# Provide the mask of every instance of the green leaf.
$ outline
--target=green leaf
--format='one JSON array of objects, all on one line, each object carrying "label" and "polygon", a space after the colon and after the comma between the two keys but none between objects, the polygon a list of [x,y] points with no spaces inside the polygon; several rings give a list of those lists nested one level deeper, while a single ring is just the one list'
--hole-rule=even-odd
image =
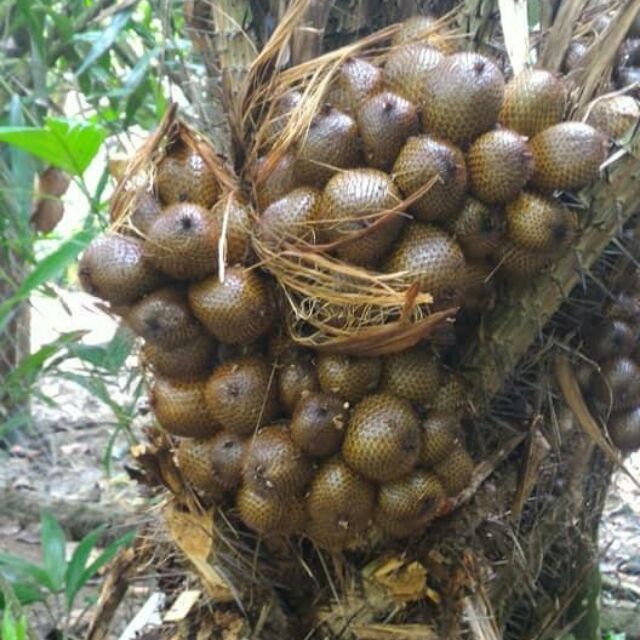
[{"label": "green leaf", "polygon": [[48,574],[44,569],[18,556],[11,554],[0,553],[0,567],[8,570],[18,575],[31,580],[50,591],[55,591]]},{"label": "green leaf", "polygon": [[4,330],[11,311],[15,305],[25,300],[39,287],[63,272],[78,256],[91,241],[98,232],[98,229],[83,229],[64,242],[53,252],[38,262],[36,266],[23,281],[15,294],[0,304],[0,333]]},{"label": "green leaf", "polygon": [[[30,423],[31,417],[28,412],[22,412],[14,415],[10,418],[0,425],[0,438],[5,438],[9,433]],[[2,389],[1,385],[0,389]]]},{"label": "green leaf", "polygon": [[[41,602],[45,600],[45,597],[42,591],[32,583],[27,582],[13,581],[11,585],[15,598],[20,605],[29,605],[37,602]],[[0,593],[0,609],[2,609],[6,606],[4,594]]]},{"label": "green leaf", "polygon": [[102,31],[100,36],[95,41],[91,49],[83,63],[77,71],[78,76],[82,75],[99,58],[114,44],[120,33],[128,23],[130,19],[135,7],[131,7],[115,14],[111,22],[107,28]]},{"label": "green leaf", "polygon": [[101,527],[91,532],[79,543],[72,556],[68,564],[65,576],[65,594],[67,610],[70,611],[73,607],[74,601],[79,591],[84,585],[83,578],[86,565],[92,550],[95,548],[99,534],[103,528]]},{"label": "green leaf", "polygon": [[106,130],[102,127],[90,122],[57,118],[47,118],[44,127],[36,127],[16,126],[0,127],[0,141],[16,147],[68,172],[73,175],[82,175],[95,156],[106,136]]},{"label": "green leaf", "polygon": [[43,566],[49,577],[54,591],[60,591],[64,585],[64,578],[67,565],[65,555],[66,541],[66,537],[62,528],[56,519],[50,514],[45,512],[42,516],[42,530],[41,537],[43,561]]},{"label": "green leaf", "polygon": [[94,562],[89,565],[84,571],[81,576],[81,583],[85,584],[103,568],[108,563],[112,560],[121,549],[131,544],[135,537],[135,531],[130,531],[107,546],[97,558]]}]

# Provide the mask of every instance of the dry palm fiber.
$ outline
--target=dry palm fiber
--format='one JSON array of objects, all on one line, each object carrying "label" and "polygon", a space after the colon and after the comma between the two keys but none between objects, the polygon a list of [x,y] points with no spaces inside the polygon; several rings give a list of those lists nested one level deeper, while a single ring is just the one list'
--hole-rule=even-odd
[{"label": "dry palm fiber", "polygon": [[[528,286],[501,285],[495,310],[489,311],[460,345],[452,346],[444,365],[454,363],[466,345],[472,345],[464,362],[471,392],[460,405],[451,390],[462,387],[449,370],[442,373],[444,393],[433,399],[433,406],[475,416],[473,425],[462,415],[477,464],[469,487],[461,494],[425,510],[417,521],[384,523],[372,531],[369,540],[355,541],[371,552],[333,557],[311,550],[306,542],[257,542],[226,509],[218,509],[210,536],[216,547],[205,546],[206,556],[190,557],[209,586],[217,580],[205,566],[214,567],[253,624],[254,633],[267,637],[283,637],[304,620],[309,633],[316,629],[326,637],[340,637],[346,633],[364,637],[411,637],[415,634],[457,637],[462,633],[503,633],[506,638],[520,638],[530,622],[531,609],[519,585],[543,594],[545,588],[532,568],[543,565],[546,580],[557,579],[551,560],[561,558],[565,514],[575,509],[590,459],[589,443],[567,452],[572,435],[580,435],[572,425],[563,433],[556,412],[563,410],[555,400],[553,380],[548,376],[554,347],[572,327],[554,325],[555,333],[542,333],[545,324],[569,295],[578,278],[574,253],[569,251],[553,271],[534,279]],[[295,240],[275,249],[257,238],[255,246],[263,265],[270,270],[270,261],[289,262],[275,276],[284,283],[285,303],[293,310],[291,327],[306,320],[298,312],[321,280],[320,293],[336,296],[334,274],[341,274],[339,295],[367,292],[372,304],[393,308],[392,319],[416,311],[412,298],[419,295],[411,281],[390,292],[383,277],[365,269],[349,267]],[[589,269],[630,212],[636,194],[636,159],[619,149],[609,168],[610,185],[600,182],[576,199],[581,203],[582,234],[578,246],[581,269]],[[352,314],[340,313],[341,298],[332,306],[322,299],[313,310],[313,319],[320,318],[321,341],[312,333],[308,344],[327,343],[326,331],[339,353],[343,327],[359,327],[358,306]],[[379,340],[385,349],[397,340],[400,347],[407,347],[405,329],[396,336],[365,336],[345,347],[373,355]],[[193,513],[198,509],[193,495],[174,481],[180,470],[167,471],[171,466],[161,448],[156,453],[164,461],[159,474]],[[544,624],[555,624],[569,604],[568,590],[547,595],[551,616]],[[504,402],[485,416],[488,402],[525,354]],[[495,572],[498,585],[513,598],[490,599],[484,582],[489,572]],[[260,114],[260,101],[246,111],[250,132]],[[409,531],[411,543],[389,541],[387,535],[404,535]],[[253,73],[249,98],[262,92]],[[567,481],[575,492],[558,493],[557,484]],[[315,591],[316,605],[310,612],[303,603]],[[514,527],[507,515],[510,507],[521,516]],[[513,461],[522,455],[524,459],[520,480]],[[309,335],[306,324],[296,335],[302,343]],[[257,69],[264,73],[270,59],[266,53]],[[209,532],[212,515],[205,510],[203,523]],[[518,486],[518,504],[510,502],[513,487]],[[297,73],[295,68],[275,75],[276,79]],[[480,615],[492,620],[483,628],[477,619]],[[542,418],[531,420],[530,404]],[[338,316],[338,326],[321,321]],[[373,296],[369,288],[372,278],[378,288]],[[620,200],[617,218],[610,213]],[[518,563],[505,563],[503,559],[517,557]],[[481,484],[491,474],[492,485]],[[464,611],[466,623],[455,613]],[[526,436],[526,448],[517,450]]]}]

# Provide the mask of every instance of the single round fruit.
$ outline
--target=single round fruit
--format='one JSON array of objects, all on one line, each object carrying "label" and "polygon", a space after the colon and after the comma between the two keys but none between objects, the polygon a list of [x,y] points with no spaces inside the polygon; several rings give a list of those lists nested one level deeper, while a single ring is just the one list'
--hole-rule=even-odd
[{"label": "single round fruit", "polygon": [[247,450],[248,441],[235,433],[227,431],[221,431],[214,436],[210,441],[210,458],[211,472],[217,483],[225,489],[230,490],[235,489],[240,483],[242,476],[243,461]]},{"label": "single round fruit", "polygon": [[627,356],[632,353],[636,346],[637,332],[632,329],[628,322],[614,318],[606,319],[602,324],[597,326],[593,332],[588,336],[586,341],[589,354],[595,361],[602,361],[614,354],[622,356]]},{"label": "single round fruit", "polygon": [[333,458],[323,464],[314,477],[306,498],[306,509],[309,520],[308,533],[319,545],[331,548],[342,548],[350,543],[368,527],[373,515],[376,494],[374,486],[351,469],[339,458]]},{"label": "single round fruit", "polygon": [[620,95],[604,98],[598,98],[593,105],[588,118],[588,123],[609,137],[615,139],[623,137],[637,123],[640,118],[640,106],[638,102],[634,97],[627,95]]},{"label": "single round fruit", "polygon": [[425,86],[427,77],[432,73],[438,64],[444,57],[442,53],[435,48],[422,43],[409,43],[391,50],[384,66],[383,73],[385,85],[392,91],[404,97],[419,108],[424,107],[425,97]]},{"label": "single round fruit", "polygon": [[460,429],[459,420],[455,415],[448,412],[433,412],[422,424],[422,443],[419,461],[420,465],[432,467],[442,462],[458,442]]},{"label": "single round fruit", "polygon": [[461,444],[456,444],[445,459],[434,467],[433,471],[439,479],[448,496],[455,496],[468,487],[471,481],[474,468],[473,461],[467,451]]},{"label": "single round fruit", "polygon": [[357,58],[349,58],[342,65],[339,70],[336,82],[337,86],[346,96],[351,113],[356,113],[362,104],[366,99],[382,90],[383,84],[382,72],[377,66],[363,59]]},{"label": "single round fruit", "polygon": [[[320,211],[323,234],[328,242],[341,242],[334,250],[339,258],[358,265],[372,266],[381,259],[396,239],[404,223],[403,213],[387,214],[401,202],[401,195],[390,176],[376,169],[351,169],[337,174],[328,182],[323,195]],[[361,233],[386,214],[385,222],[364,234],[351,239],[354,234]]]},{"label": "single round fruit", "polygon": [[462,249],[447,233],[435,226],[414,222],[408,224],[404,233],[383,266],[384,272],[406,272],[407,278],[418,281],[422,291],[429,292],[436,298],[457,294],[464,280],[465,261]]},{"label": "single round fruit", "polygon": [[162,427],[171,434],[185,437],[202,438],[211,437],[219,428],[216,419],[208,409],[204,401],[205,380],[179,381],[157,377],[150,391],[150,403],[156,418]]},{"label": "single round fruit", "polygon": [[440,377],[440,370],[438,360],[426,347],[421,345],[383,358],[383,368],[381,382],[381,390],[415,402],[432,402],[433,397],[438,388]]},{"label": "single round fruit", "polygon": [[176,450],[177,464],[184,479],[190,486],[217,499],[221,499],[225,490],[217,480],[213,472],[211,460],[213,439],[187,438],[180,441]]},{"label": "single round fruit", "polygon": [[336,395],[312,392],[302,397],[297,404],[290,423],[291,437],[294,443],[298,445],[304,453],[314,458],[323,458],[337,453],[342,442],[348,416],[348,410],[344,402]]},{"label": "single round fruit", "polygon": [[419,125],[416,107],[406,99],[395,93],[385,91],[371,97],[364,101],[357,114],[357,118],[361,139],[363,143],[365,159],[368,165],[386,171],[390,171],[397,156],[408,137],[418,134]]},{"label": "single round fruit", "polygon": [[186,146],[182,146],[168,153],[158,164],[156,176],[157,191],[162,202],[167,205],[179,202],[190,202],[208,208],[214,204],[220,193],[220,187],[215,176],[201,155],[195,152]]},{"label": "single round fruit", "polygon": [[271,421],[277,416],[278,410],[275,379],[271,365],[265,359],[254,356],[244,356],[220,364],[206,382],[204,398],[211,414],[224,428],[242,435],[251,434],[262,425]]},{"label": "single round fruit", "polygon": [[611,358],[602,364],[598,375],[594,375],[593,384],[593,393],[596,399],[606,407],[610,407],[614,411],[628,409],[638,404],[640,397],[640,367],[632,359],[623,356]]},{"label": "single round fruit", "polygon": [[301,494],[313,475],[313,470],[309,461],[291,439],[290,433],[287,428],[278,426],[264,427],[249,440],[246,454],[243,461],[242,474],[244,485],[250,488],[257,493],[265,496],[274,495],[280,498],[287,498]]},{"label": "single round fruit", "polygon": [[438,220],[451,215],[459,209],[463,201],[467,185],[467,174],[464,156],[459,149],[446,141],[424,135],[409,138],[399,154],[393,167],[393,176],[405,198],[409,198],[433,182],[426,192],[409,206],[409,210],[420,220],[425,221]]},{"label": "single round fruit", "polygon": [[514,282],[522,282],[531,277],[539,274],[551,265],[555,256],[551,254],[536,252],[531,251],[520,246],[507,239],[505,239],[496,252],[497,264],[496,268],[498,273],[508,280]]},{"label": "single round fruit", "polygon": [[383,514],[391,518],[400,519],[417,518],[433,508],[435,502],[439,499],[445,497],[445,492],[436,475],[428,471],[415,470],[407,476],[399,479],[384,483],[380,487],[378,495],[378,507]]},{"label": "single round fruit", "polygon": [[140,240],[111,232],[94,240],[85,251],[80,260],[78,270],[79,279],[84,290],[93,295],[116,305],[124,305],[132,303],[159,287],[165,279],[145,257],[143,245]]},{"label": "single round fruit", "polygon": [[463,413],[467,405],[467,394],[464,382],[459,375],[451,373],[442,376],[441,384],[435,397],[432,408],[435,413],[446,412],[456,415]]},{"label": "single round fruit", "polygon": [[304,512],[302,500],[283,500],[274,495],[265,496],[253,491],[250,487],[244,486],[239,491],[236,498],[236,504],[240,518],[246,526],[263,536],[274,535],[289,535],[301,531],[304,525]]},{"label": "single round fruit", "polygon": [[296,189],[269,205],[260,218],[260,238],[275,248],[285,242],[293,242],[300,240],[307,242],[314,242],[315,236],[314,221],[321,217],[320,206],[322,193],[313,187],[301,187]]},{"label": "single round fruit", "polygon": [[313,119],[305,136],[299,143],[295,155],[295,173],[298,183],[322,188],[338,170],[356,166],[359,162],[360,154],[357,125],[352,117],[335,109],[329,105],[325,105],[320,113]]},{"label": "single round fruit", "polygon": [[287,153],[280,156],[272,154],[268,156],[259,158],[254,169],[255,186],[254,191],[259,210],[263,211],[273,202],[284,196],[296,187],[295,160],[293,153]]},{"label": "single round fruit", "polygon": [[220,341],[231,344],[248,343],[267,333],[271,328],[275,320],[275,303],[270,283],[257,270],[241,267],[232,267],[226,270],[224,279],[221,283],[218,276],[213,276],[192,285],[189,290],[189,302],[195,315],[210,332]]},{"label": "single round fruit", "polygon": [[219,231],[220,235],[224,234],[225,240],[224,244],[225,250],[225,263],[232,266],[246,264],[251,254],[251,210],[249,206],[241,202],[234,197],[222,198],[213,208],[210,213],[215,226]]},{"label": "single round fruit", "polygon": [[145,246],[145,255],[154,266],[172,278],[179,280],[193,280],[203,278],[217,270],[218,262],[218,245],[220,230],[209,211],[200,206],[189,203],[177,203],[167,207],[149,228]]},{"label": "single round fruit", "polygon": [[508,129],[512,129],[525,136],[531,137],[562,120],[566,106],[566,90],[564,84],[560,78],[551,72],[538,69],[526,69],[517,74],[505,87],[504,99],[499,117],[500,123]]},{"label": "single round fruit", "polygon": [[579,122],[563,122],[546,129],[530,140],[530,148],[534,158],[534,172],[530,183],[543,191],[564,190],[574,190],[582,188],[598,177],[600,166],[606,157],[608,144],[606,138],[592,126]]},{"label": "single round fruit", "polygon": [[165,349],[171,349],[184,345],[200,336],[202,332],[202,328],[190,311],[184,291],[174,288],[165,288],[148,295],[130,309],[125,317],[127,323],[135,333],[149,342]]},{"label": "single round fruit", "polygon": [[315,367],[310,361],[301,358],[296,361],[284,364],[278,369],[278,393],[280,404],[286,416],[292,416],[298,403],[304,395],[319,390],[319,383]]},{"label": "single round fruit", "polygon": [[162,209],[161,204],[153,194],[148,191],[141,189],[136,193],[133,208],[129,222],[135,231],[144,238],[147,235],[150,227],[158,216],[161,215]]},{"label": "single round fruit", "polygon": [[141,356],[143,361],[152,367],[156,373],[174,379],[193,379],[205,376],[210,372],[216,360],[217,343],[204,332],[192,340],[172,349],[165,349],[153,343],[146,343],[142,348]]},{"label": "single round fruit", "polygon": [[634,451],[640,448],[640,407],[635,407],[629,411],[621,413],[617,413],[612,416],[607,425],[607,430],[611,439],[616,447],[625,452]]},{"label": "single round fruit", "polygon": [[339,354],[331,354],[319,353],[317,357],[317,374],[322,391],[336,395],[344,401],[354,404],[367,395],[375,391],[378,387],[380,380],[382,366],[380,358],[364,358]]},{"label": "single round fruit", "polygon": [[466,197],[461,211],[449,224],[448,229],[460,246],[466,258],[478,259],[490,255],[498,246],[503,235],[505,225],[502,211],[496,208],[485,204],[471,197]]},{"label": "single round fruit", "polygon": [[588,48],[587,44],[583,41],[579,40],[572,40],[566,52],[562,67],[563,73],[569,73],[576,70],[576,69],[584,67],[585,58]]},{"label": "single round fruit", "polygon": [[420,453],[420,428],[418,419],[409,402],[388,393],[382,393],[366,397],[356,406],[351,415],[345,436],[342,452],[345,461],[348,465],[366,478],[374,481],[383,482],[399,478],[411,471],[416,464]]},{"label": "single round fruit", "polygon": [[506,206],[507,233],[510,240],[519,246],[530,251],[555,254],[560,250],[569,246],[575,237],[577,230],[577,218],[574,212],[561,204],[559,200],[532,192],[522,192],[518,197]]},{"label": "single round fruit", "polygon": [[497,121],[504,94],[504,79],[498,67],[487,58],[476,53],[467,52],[450,55],[444,58],[426,79],[425,102],[422,117],[424,130],[435,136],[445,138],[455,145],[466,147],[477,137],[494,126]]},{"label": "single round fruit", "polygon": [[471,145],[467,157],[467,163],[472,194],[484,202],[491,204],[508,202],[516,198],[531,176],[533,171],[533,159],[526,142],[526,138],[515,132],[507,129],[499,129],[485,133],[481,136]]}]

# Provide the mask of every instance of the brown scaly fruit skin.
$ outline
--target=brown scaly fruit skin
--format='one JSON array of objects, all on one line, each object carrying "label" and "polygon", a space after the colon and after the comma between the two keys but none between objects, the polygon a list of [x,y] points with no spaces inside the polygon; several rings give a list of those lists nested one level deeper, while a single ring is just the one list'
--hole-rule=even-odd
[{"label": "brown scaly fruit skin", "polygon": [[373,516],[376,495],[374,486],[348,467],[341,459],[336,457],[324,463],[314,477],[306,498],[306,510],[309,521],[308,532],[311,538],[321,546],[333,549],[344,548],[354,541],[358,535],[366,530]]},{"label": "brown scaly fruit skin", "polygon": [[385,85],[392,91],[402,96],[421,109],[424,105],[425,99],[425,87],[426,79],[433,71],[443,58],[443,54],[435,48],[422,43],[409,43],[390,51],[383,70]]},{"label": "brown scaly fruit skin", "polygon": [[185,293],[181,289],[171,288],[164,288],[148,295],[132,307],[125,316],[125,320],[132,330],[147,341],[165,349],[172,349],[183,345],[197,338],[202,332],[202,327],[196,320],[188,306]]},{"label": "brown scaly fruit skin", "polygon": [[611,439],[616,447],[625,452],[635,451],[640,448],[640,407],[635,407],[629,411],[615,414],[612,416],[607,425],[607,430]]},{"label": "brown scaly fruit skin", "polygon": [[144,256],[144,247],[140,240],[111,232],[94,240],[85,251],[80,260],[78,270],[79,279],[84,290],[93,295],[116,305],[126,305],[136,301],[160,286],[165,278]]},{"label": "brown scaly fruit skin", "polygon": [[486,261],[469,262],[465,271],[465,283],[463,287],[464,310],[469,312],[478,311],[482,311],[491,308],[495,300],[494,270],[494,266]]},{"label": "brown scaly fruit skin", "polygon": [[304,139],[299,143],[295,156],[295,172],[297,183],[322,188],[338,170],[355,166],[359,164],[360,154],[358,135],[358,130],[355,120],[350,116],[341,112],[329,105],[325,105],[320,113],[314,117]]},{"label": "brown scaly fruit skin", "polygon": [[303,359],[298,360],[281,366],[277,372],[278,392],[280,404],[286,416],[291,416],[295,410],[298,403],[304,395],[319,390],[319,383],[315,367],[311,362]]},{"label": "brown scaly fruit skin", "polygon": [[247,449],[248,440],[235,433],[224,430],[218,433],[210,440],[210,459],[211,471],[217,483],[226,490],[233,490],[240,484],[242,476],[242,468]]},{"label": "brown scaly fruit skin", "polygon": [[414,222],[408,224],[404,233],[383,266],[385,272],[408,272],[407,277],[420,283],[421,290],[432,294],[436,300],[441,296],[450,296],[455,297],[464,281],[465,259],[461,248],[447,233],[432,225]]},{"label": "brown scaly fruit skin", "polygon": [[562,69],[564,73],[568,73],[584,66],[585,56],[587,52],[588,48],[587,44],[585,42],[578,40],[573,40],[569,46],[563,62]]},{"label": "brown scaly fruit skin", "polygon": [[313,469],[309,461],[291,439],[288,428],[278,426],[264,427],[254,436],[250,438],[246,454],[243,461],[242,472],[244,486],[261,495],[267,497],[273,495],[282,499],[300,495],[313,476]]},{"label": "brown scaly fruit skin", "polygon": [[561,121],[563,117],[566,105],[566,91],[562,80],[549,71],[536,69],[528,69],[521,72],[506,85],[503,103],[499,118],[500,123],[509,129],[516,131],[525,136],[532,137],[547,128]]},{"label": "brown scaly fruit skin", "polygon": [[445,57],[426,79],[425,104],[422,115],[423,129],[435,136],[444,138],[456,145],[465,147],[481,134],[490,129],[496,124],[504,93],[504,78],[496,65],[487,58],[478,54],[466,52]]},{"label": "brown scaly fruit skin", "polygon": [[213,208],[210,213],[212,219],[220,234],[222,234],[225,215],[227,218],[225,263],[231,266],[246,264],[251,255],[251,238],[250,233],[252,224],[250,207],[233,197],[221,199]]},{"label": "brown scaly fruit skin", "polygon": [[467,186],[467,171],[463,154],[458,148],[446,141],[424,135],[409,138],[397,157],[393,167],[393,176],[404,196],[408,198],[417,192],[435,178],[438,180],[420,197],[410,205],[409,210],[421,221],[439,220],[448,217],[457,211],[463,202]]},{"label": "brown scaly fruit skin", "polygon": [[505,225],[502,211],[469,196],[465,200],[461,212],[448,224],[448,229],[463,250],[465,257],[473,259],[480,259],[488,256],[497,248],[503,235]]},{"label": "brown scaly fruit skin", "polygon": [[187,201],[208,208],[214,204],[220,193],[220,187],[213,173],[201,156],[187,147],[181,147],[172,152],[160,161],[157,168],[156,181],[157,190],[161,201],[166,205]]},{"label": "brown scaly fruit skin", "polygon": [[531,251],[520,246],[505,238],[496,252],[497,269],[497,273],[509,281],[514,282],[522,282],[533,276],[537,275],[549,267],[556,256],[549,254]]},{"label": "brown scaly fruit skin", "polygon": [[341,91],[346,95],[351,113],[356,113],[366,99],[381,91],[383,87],[383,79],[381,70],[375,65],[363,59],[355,58],[350,58],[344,62],[339,71],[336,84]]},{"label": "brown scaly fruit skin", "polygon": [[260,237],[271,246],[276,247],[284,242],[294,242],[298,240],[313,242],[315,238],[314,221],[321,217],[320,208],[322,192],[312,187],[299,187],[269,205],[260,218]]},{"label": "brown scaly fruit skin", "polygon": [[224,428],[241,435],[251,434],[262,425],[273,420],[278,415],[277,395],[271,365],[265,359],[254,356],[245,356],[223,363],[217,367],[207,381],[204,398],[211,413]]},{"label": "brown scaly fruit skin", "polygon": [[617,319],[608,319],[594,330],[586,339],[586,344],[589,355],[597,362],[613,356],[628,356],[633,352],[636,346],[637,332],[633,330],[627,322]]},{"label": "brown scaly fruit skin", "polygon": [[249,487],[243,485],[236,496],[236,506],[240,517],[246,526],[263,536],[273,535],[284,536],[299,532],[304,528],[304,509],[301,499],[285,500],[272,496],[264,496],[254,491]]},{"label": "brown scaly fruit skin", "polygon": [[383,369],[381,381],[381,390],[411,401],[426,403],[432,403],[434,395],[438,388],[440,379],[440,370],[437,358],[430,353],[425,346],[418,346],[396,354],[390,355],[383,358]]},{"label": "brown scaly fruit skin", "polygon": [[336,395],[321,393],[308,393],[298,402],[290,423],[291,437],[294,443],[298,445],[304,453],[314,458],[325,458],[338,452],[342,442],[348,416],[348,410],[342,400]]},{"label": "brown scaly fruit skin", "polygon": [[418,518],[424,512],[434,505],[434,501],[445,497],[445,491],[437,477],[432,472],[421,470],[415,470],[407,476],[396,480],[384,483],[380,486],[378,496],[378,509],[388,517],[396,519]]},{"label": "brown scaly fruit skin", "polygon": [[398,189],[389,175],[375,169],[353,169],[336,174],[328,183],[324,191],[320,211],[322,225],[325,230],[323,234],[327,242],[343,241],[333,250],[339,258],[357,265],[373,266],[384,256],[400,232],[405,220],[401,213],[389,214],[385,222],[366,234],[347,241],[350,236],[362,231],[399,204],[402,199]]},{"label": "brown scaly fruit skin", "polygon": [[367,395],[375,391],[379,385],[382,367],[381,360],[377,358],[362,358],[339,354],[326,354],[320,353],[317,357],[317,371],[321,389],[326,393],[335,394],[345,401],[354,404]]},{"label": "brown scaly fruit skin", "polygon": [[364,150],[365,160],[369,166],[385,171],[390,171],[399,152],[408,138],[418,134],[419,125],[416,107],[410,102],[396,93],[385,91],[371,97],[364,101],[357,114],[357,119]]},{"label": "brown scaly fruit skin", "polygon": [[219,430],[219,426],[204,402],[205,380],[179,381],[157,377],[151,389],[150,400],[156,419],[165,430],[173,435],[196,438],[205,438],[213,436],[215,432]]},{"label": "brown scaly fruit skin", "polygon": [[269,129],[267,143],[272,144],[280,135],[286,127],[293,111],[300,104],[302,97],[301,92],[293,90],[288,92],[277,100],[273,107],[269,123]]},{"label": "brown scaly fruit skin", "polygon": [[148,234],[149,229],[157,217],[161,214],[162,210],[160,203],[153,194],[145,190],[139,190],[135,197],[134,206],[130,220],[130,224],[137,233],[144,237]]},{"label": "brown scaly fruit skin", "polygon": [[530,148],[534,158],[534,172],[530,183],[544,191],[552,191],[557,189],[570,190],[580,189],[598,177],[599,167],[606,157],[608,144],[605,137],[591,126],[580,122],[563,122],[546,129],[530,140]]},{"label": "brown scaly fruit skin", "polygon": [[394,36],[392,40],[392,45],[396,46],[402,44],[418,41],[429,45],[445,53],[452,53],[454,49],[452,43],[446,40],[437,33],[435,24],[437,19],[429,15],[415,15],[404,21],[400,29]]},{"label": "brown scaly fruit skin", "polygon": [[474,468],[473,461],[464,447],[460,444],[456,444],[452,449],[444,460],[434,467],[433,471],[440,481],[445,491],[448,496],[455,496],[469,486],[472,476]]},{"label": "brown scaly fruit skin", "polygon": [[419,461],[420,466],[432,467],[441,463],[455,447],[459,437],[459,421],[457,417],[447,412],[433,412],[422,422],[421,441],[421,449]]},{"label": "brown scaly fruit skin", "polygon": [[526,138],[515,132],[507,129],[499,129],[485,133],[481,136],[471,145],[467,157],[467,164],[471,189],[473,195],[482,201],[491,204],[506,203],[516,198],[531,176],[533,171],[533,159],[526,142]]},{"label": "brown scaly fruit skin", "polygon": [[153,223],[149,229],[145,245],[145,257],[159,270],[176,280],[198,280],[217,271],[218,245],[220,229],[208,211],[202,207],[191,203],[176,203],[165,208],[163,212]]},{"label": "brown scaly fruit skin", "polygon": [[640,396],[640,368],[634,361],[627,357],[619,357],[609,359],[601,365],[599,374],[594,375],[592,388],[595,399],[606,408],[611,407],[615,412],[630,408],[637,404]]},{"label": "brown scaly fruit skin", "polygon": [[623,137],[635,124],[640,118],[640,107],[637,100],[631,96],[625,95],[619,95],[606,98],[598,99],[593,106],[589,114],[587,122],[592,126],[611,138],[617,139]]},{"label": "brown scaly fruit skin", "polygon": [[256,197],[259,209],[263,211],[273,202],[284,196],[296,187],[295,160],[293,153],[286,153],[276,160],[274,160],[274,166],[270,173],[260,179],[260,173],[266,171],[265,167],[267,162],[271,162],[271,159],[267,156],[258,159],[254,172],[258,181],[256,187]]},{"label": "brown scaly fruit skin", "polygon": [[231,344],[245,344],[255,340],[269,331],[275,320],[275,304],[271,287],[269,281],[254,269],[239,267],[232,267],[226,270],[223,283],[217,276],[212,276],[202,281],[191,285],[189,289],[189,302],[194,314],[219,341]]},{"label": "brown scaly fruit skin", "polygon": [[211,463],[213,443],[213,439],[188,438],[180,441],[176,450],[176,459],[183,478],[190,486],[217,500],[222,499],[225,489],[217,480],[213,472]]},{"label": "brown scaly fruit skin", "polygon": [[467,405],[467,392],[463,381],[459,375],[455,374],[447,374],[442,377],[441,386],[436,394],[432,408],[434,413],[447,412],[455,416],[459,415],[465,412]]},{"label": "brown scaly fruit skin", "polygon": [[342,448],[342,454],[346,463],[369,480],[383,482],[399,478],[411,471],[417,463],[420,451],[420,430],[418,418],[408,401],[386,393],[380,393],[365,398],[356,406],[351,415]]},{"label": "brown scaly fruit skin", "polygon": [[286,364],[294,362],[305,355],[308,355],[308,352],[300,347],[287,333],[283,332],[274,334],[269,338],[267,350],[268,355],[271,361],[277,360],[278,364]]},{"label": "brown scaly fruit skin", "polygon": [[211,337],[203,332],[203,333],[185,344],[172,349],[165,349],[153,343],[146,343],[142,348],[141,354],[143,362],[151,366],[154,371],[160,375],[175,379],[193,379],[206,376],[212,369],[216,359],[217,344]]},{"label": "brown scaly fruit skin", "polygon": [[574,239],[577,231],[577,218],[575,213],[562,205],[558,200],[541,194],[523,191],[518,197],[506,205],[507,235],[512,242],[529,251],[555,254],[560,250],[569,246]]},{"label": "brown scaly fruit skin", "polygon": [[423,518],[413,518],[401,519],[391,518],[378,508],[375,514],[375,522],[384,534],[389,537],[396,539],[405,539],[417,536],[423,532],[427,525]]}]

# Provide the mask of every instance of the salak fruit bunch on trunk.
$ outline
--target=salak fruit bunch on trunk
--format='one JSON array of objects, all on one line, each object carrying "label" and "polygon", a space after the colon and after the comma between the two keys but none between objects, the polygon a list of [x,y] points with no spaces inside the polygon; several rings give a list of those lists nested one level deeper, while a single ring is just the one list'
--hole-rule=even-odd
[{"label": "salak fruit bunch on trunk", "polygon": [[[113,229],[90,246],[79,263],[82,286],[105,301],[143,341],[140,357],[148,373],[150,402],[157,425],[151,439],[172,452],[162,481],[191,509],[219,508],[233,531],[251,531],[274,550],[293,541],[331,552],[383,550],[394,540],[418,540],[436,520],[452,512],[484,459],[465,439],[464,425],[473,417],[472,391],[457,371],[460,345],[474,339],[483,315],[501,303],[499,291],[547,272],[570,251],[582,229],[575,193],[597,180],[612,137],[625,136],[635,123],[637,105],[597,104],[588,123],[571,117],[570,85],[560,74],[537,67],[513,74],[506,62],[460,48],[437,23],[422,17],[301,66],[280,71],[245,96],[246,161],[238,179],[208,142],[170,113],[130,166],[113,200]],[[615,414],[608,423],[612,441],[626,451],[638,447],[640,370],[633,359],[639,313],[621,300],[632,295],[621,288],[619,309],[588,338],[589,354],[602,364],[603,375],[581,381],[605,409],[612,393]]]}]

